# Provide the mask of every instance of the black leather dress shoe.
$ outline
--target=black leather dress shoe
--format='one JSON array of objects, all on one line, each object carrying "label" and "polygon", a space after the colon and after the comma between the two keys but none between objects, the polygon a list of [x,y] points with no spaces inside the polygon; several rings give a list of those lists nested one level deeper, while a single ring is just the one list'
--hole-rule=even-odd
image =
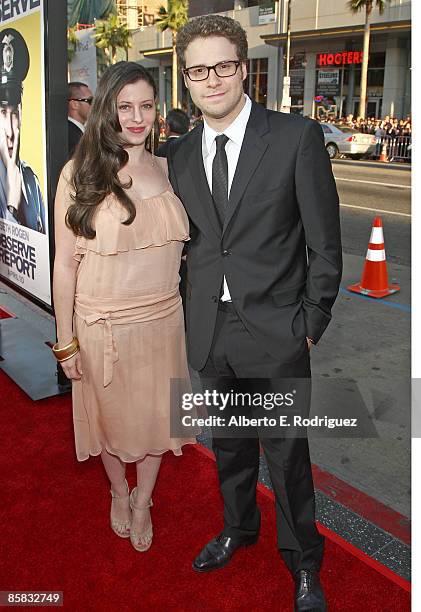
[{"label": "black leather dress shoe", "polygon": [[215,538],[206,544],[194,561],[192,566],[195,571],[202,572],[210,571],[221,568],[228,564],[236,550],[242,547],[248,546],[257,543],[258,535],[252,536],[244,536],[234,539],[221,533]]},{"label": "black leather dress shoe", "polygon": [[303,611],[308,612],[327,612],[327,607],[323,591],[317,571],[301,570],[295,574],[295,612],[299,612]]}]

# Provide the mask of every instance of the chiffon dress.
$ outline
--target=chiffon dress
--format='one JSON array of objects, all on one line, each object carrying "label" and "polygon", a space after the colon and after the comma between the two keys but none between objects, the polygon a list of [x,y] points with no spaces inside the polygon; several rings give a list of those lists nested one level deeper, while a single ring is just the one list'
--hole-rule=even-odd
[{"label": "chiffon dress", "polygon": [[[95,221],[96,236],[92,239],[77,237],[74,256],[79,263],[75,297],[74,331],[79,340],[83,374],[80,380],[73,382],[73,417],[77,460],[82,461],[105,450],[126,462],[134,462],[149,454],[161,454],[168,450],[179,456],[184,444],[197,442],[194,437],[172,437],[170,429],[170,398],[172,411],[181,411],[182,393],[191,391],[186,355],[183,313],[179,289],[179,269],[183,243],[188,240],[188,218],[181,203],[169,185],[164,192],[136,202],[136,217],[129,226],[122,223],[127,217],[127,212],[114,196],[107,197],[96,212]],[[171,389],[171,379],[179,379],[177,384]]]}]

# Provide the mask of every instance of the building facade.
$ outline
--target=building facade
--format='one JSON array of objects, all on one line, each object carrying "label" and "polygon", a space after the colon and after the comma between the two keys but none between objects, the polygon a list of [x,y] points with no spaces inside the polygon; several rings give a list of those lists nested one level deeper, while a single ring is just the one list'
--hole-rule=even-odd
[{"label": "building facade", "polygon": [[165,0],[117,0],[116,4],[117,12],[121,22],[128,26],[128,30],[133,30],[142,29],[149,26],[152,26],[157,15],[161,5],[167,6]]},{"label": "building facade", "polygon": [[[365,12],[354,15],[349,11],[346,0],[291,0],[290,81],[291,111],[308,116],[319,116],[328,109],[332,116],[358,115]],[[286,64],[287,42],[287,0],[272,2],[263,0],[190,0],[190,17],[217,12],[236,19],[247,32],[249,43],[249,75],[244,87],[251,98],[271,109],[281,109],[282,85]],[[372,13],[367,98],[367,116],[382,117],[388,115],[404,119],[411,111],[411,46],[411,0],[392,0],[381,16],[376,8]],[[160,33],[152,26],[134,32],[129,58],[151,69],[159,85],[161,113],[165,115],[170,108],[171,90],[171,36],[170,32]],[[180,76],[180,103],[189,113],[195,113]]]}]

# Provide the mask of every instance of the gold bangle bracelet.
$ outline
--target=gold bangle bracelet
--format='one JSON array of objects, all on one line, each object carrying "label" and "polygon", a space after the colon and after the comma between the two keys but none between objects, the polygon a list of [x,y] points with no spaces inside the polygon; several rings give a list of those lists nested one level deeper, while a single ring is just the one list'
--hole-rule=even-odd
[{"label": "gold bangle bracelet", "polygon": [[52,350],[54,355],[58,361],[63,361],[70,358],[76,354],[79,350],[79,346],[78,339],[74,336],[72,340],[68,345],[59,348],[57,342],[52,348]]},{"label": "gold bangle bracelet", "polygon": [[63,357],[59,359],[56,360],[59,362],[63,362],[75,356],[79,351],[79,347],[77,347],[74,351],[74,352],[67,356]]},{"label": "gold bangle bracelet", "polygon": [[66,345],[62,347],[58,347],[58,341],[52,348],[53,352],[55,352],[69,349],[69,348],[73,347],[74,344],[78,342],[77,338],[75,337],[73,337],[71,341]]}]

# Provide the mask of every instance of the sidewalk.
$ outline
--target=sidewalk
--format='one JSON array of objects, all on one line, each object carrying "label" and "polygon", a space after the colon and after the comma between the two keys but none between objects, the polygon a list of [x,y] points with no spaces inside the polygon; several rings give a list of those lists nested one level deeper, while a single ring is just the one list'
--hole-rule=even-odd
[{"label": "sidewalk", "polygon": [[[310,438],[313,462],[407,517],[410,512],[410,274],[410,270],[407,266],[388,264],[390,282],[399,282],[401,291],[384,300],[376,300],[347,292],[346,286],[357,281],[361,275],[364,257],[344,254],[344,270],[340,293],[334,306],[332,320],[317,347],[312,348],[312,373],[315,378],[341,378],[356,381],[380,437],[376,439]],[[338,405],[338,416],[342,410]]]}]

